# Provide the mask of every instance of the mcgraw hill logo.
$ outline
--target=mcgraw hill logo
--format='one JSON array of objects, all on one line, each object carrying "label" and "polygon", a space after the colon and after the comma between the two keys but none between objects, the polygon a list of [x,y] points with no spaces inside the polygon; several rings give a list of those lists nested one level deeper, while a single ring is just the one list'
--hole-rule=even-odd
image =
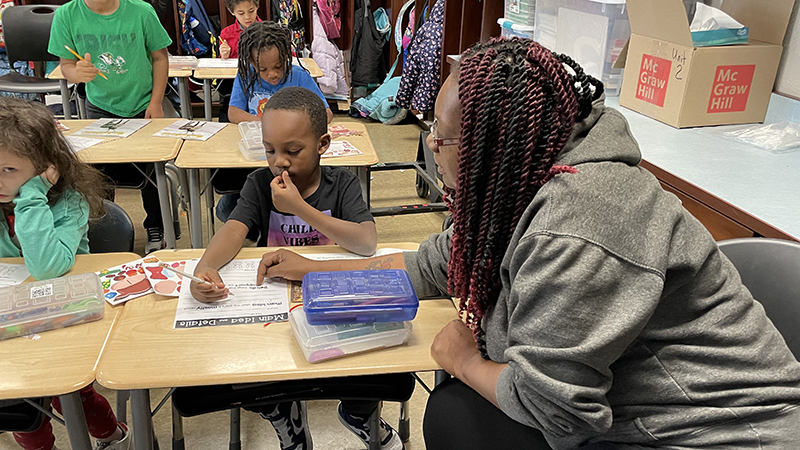
[{"label": "mcgraw hill logo", "polygon": [[643,54],[637,89],[635,98],[651,103],[663,108],[671,67],[671,61],[645,54]]},{"label": "mcgraw hill logo", "polygon": [[755,69],[755,65],[739,65],[737,66],[718,66],[715,75],[708,105],[707,113],[736,112],[745,111]]}]

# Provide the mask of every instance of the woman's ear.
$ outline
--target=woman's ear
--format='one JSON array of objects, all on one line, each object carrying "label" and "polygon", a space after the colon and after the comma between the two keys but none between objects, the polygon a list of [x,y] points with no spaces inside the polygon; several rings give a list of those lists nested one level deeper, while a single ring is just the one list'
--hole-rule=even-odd
[{"label": "woman's ear", "polygon": [[319,144],[318,154],[321,156],[323,154],[327,151],[330,145],[331,141],[331,134],[327,133],[320,137]]}]

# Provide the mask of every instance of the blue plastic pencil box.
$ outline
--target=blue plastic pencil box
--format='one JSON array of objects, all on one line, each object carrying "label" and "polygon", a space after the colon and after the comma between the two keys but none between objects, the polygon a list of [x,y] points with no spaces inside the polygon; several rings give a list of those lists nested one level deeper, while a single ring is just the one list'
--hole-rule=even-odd
[{"label": "blue plastic pencil box", "polygon": [[419,302],[407,272],[399,269],[381,270],[312,272],[305,275],[302,281],[303,303],[307,320],[310,325],[324,325],[349,323],[398,322],[412,320],[416,314]]},{"label": "blue plastic pencil box", "polygon": [[105,312],[102,287],[96,273],[84,273],[8,287],[0,288],[0,340],[71,326],[102,319]]}]

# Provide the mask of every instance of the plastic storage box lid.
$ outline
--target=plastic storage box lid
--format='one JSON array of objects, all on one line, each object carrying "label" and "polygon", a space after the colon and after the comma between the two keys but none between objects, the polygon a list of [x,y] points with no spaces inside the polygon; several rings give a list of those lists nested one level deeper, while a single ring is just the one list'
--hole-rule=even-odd
[{"label": "plastic storage box lid", "polygon": [[0,340],[84,323],[101,319],[104,314],[103,288],[96,273],[85,273],[8,287],[0,288]]},{"label": "plastic storage box lid", "polygon": [[308,322],[313,325],[344,323],[363,323],[405,321],[414,319],[418,308],[419,301],[406,271],[397,269],[381,270],[312,272],[305,275],[302,282],[303,302]]},{"label": "plastic storage box lid", "polygon": [[242,138],[239,142],[239,148],[245,158],[252,161],[262,160],[266,159],[265,147],[263,145],[263,141],[260,122],[254,121],[248,121],[246,122],[239,122],[238,127]]},{"label": "plastic storage box lid", "polygon": [[321,325],[309,325],[304,307],[293,308],[289,315],[289,321],[296,339],[305,357],[309,362],[314,363],[330,359],[362,352],[401,345],[408,341],[413,325],[409,322],[391,322],[351,324]]}]

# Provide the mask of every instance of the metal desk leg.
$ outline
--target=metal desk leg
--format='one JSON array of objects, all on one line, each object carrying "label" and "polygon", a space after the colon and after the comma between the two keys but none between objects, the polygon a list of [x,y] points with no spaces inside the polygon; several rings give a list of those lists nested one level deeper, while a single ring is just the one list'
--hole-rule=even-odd
[{"label": "metal desk leg", "polygon": [[71,448],[75,450],[91,450],[92,446],[90,441],[89,434],[81,401],[79,392],[72,393],[59,396],[62,408],[63,417],[65,422],[70,442]]},{"label": "metal desk leg", "polygon": [[62,99],[62,103],[65,119],[72,119],[72,115],[70,105],[70,98],[68,86],[66,78],[59,81]]},{"label": "metal desk leg", "polygon": [[178,84],[180,102],[181,117],[185,119],[192,119],[192,113],[190,96],[188,86],[188,79],[185,77],[178,77]]},{"label": "metal desk leg", "polygon": [[210,181],[212,175],[212,171],[208,169],[204,169],[204,174],[203,181],[205,188],[205,194],[206,206],[208,210],[206,223],[207,227],[207,232],[209,243],[215,234],[215,226],[214,222],[215,212],[215,208],[214,189]]},{"label": "metal desk leg", "polygon": [[133,422],[133,428],[134,446],[135,450],[153,450],[153,426],[150,405],[149,389],[131,390],[131,410]]},{"label": "metal desk leg", "polygon": [[118,422],[127,423],[127,404],[130,394],[126,389],[122,391],[116,391],[116,414]]},{"label": "metal desk leg", "polygon": [[240,416],[241,412],[240,408],[232,408],[230,411],[230,431],[229,450],[241,450],[240,429]]},{"label": "metal desk leg", "polygon": [[204,112],[206,121],[212,121],[212,102],[211,98],[212,96],[211,79],[204,79]]},{"label": "metal desk leg", "polygon": [[155,162],[155,173],[159,196],[159,200],[164,230],[164,234],[167,245],[167,248],[176,248],[176,244],[175,233],[170,205],[170,194],[168,191],[168,186],[165,173],[165,162]]},{"label": "metal desk leg", "polygon": [[353,168],[359,180],[362,192],[362,197],[367,205],[368,209],[371,208],[370,201],[370,183],[368,167],[366,166],[357,166]]},{"label": "metal desk leg", "polygon": [[190,231],[192,248],[203,248],[202,227],[202,219],[200,199],[199,174],[199,169],[188,169],[189,179],[189,196],[190,218]]},{"label": "metal desk leg", "polygon": [[436,370],[435,373],[435,386],[437,386],[450,378],[450,374],[443,370]]}]

